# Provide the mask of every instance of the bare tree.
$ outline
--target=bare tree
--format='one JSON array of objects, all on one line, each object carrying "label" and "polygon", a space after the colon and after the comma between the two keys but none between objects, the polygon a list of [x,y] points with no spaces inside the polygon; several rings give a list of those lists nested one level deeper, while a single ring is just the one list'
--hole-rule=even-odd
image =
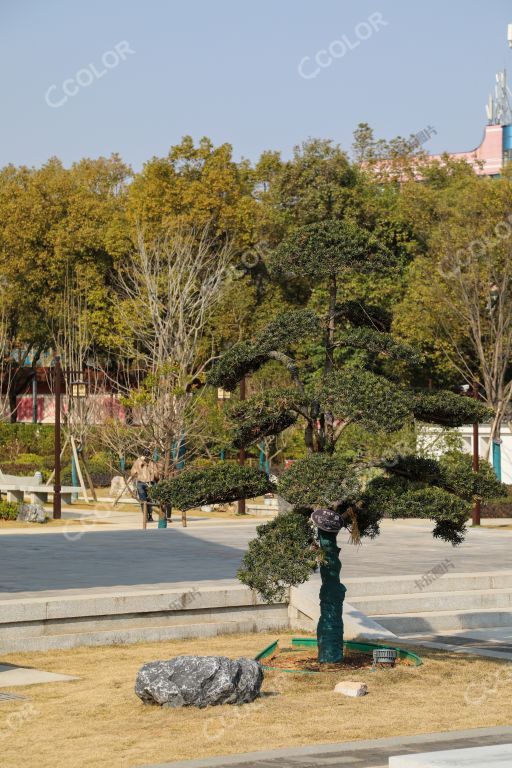
[{"label": "bare tree", "polygon": [[[87,289],[77,276],[68,275],[64,287],[61,309],[51,330],[53,337],[53,346],[56,353],[60,355],[65,384],[62,394],[63,431],[65,439],[64,446],[70,446],[77,471],[81,478],[81,471],[78,460],[80,453],[87,481],[95,499],[95,491],[87,468],[86,451],[88,439],[96,425],[100,424],[105,418],[104,403],[106,397],[104,376],[100,366],[94,363],[94,350],[87,299]],[[54,388],[54,378],[52,370],[47,377],[50,390]]]},{"label": "bare tree", "polygon": [[138,442],[158,452],[163,459],[164,476],[168,476],[180,461],[185,443],[199,445],[204,435],[204,426],[195,405],[204,377],[205,369],[211,359],[211,352],[205,339],[206,326],[223,287],[232,247],[225,243],[219,244],[205,228],[200,233],[186,232],[170,233],[154,243],[146,243],[142,232],[138,233],[137,247],[119,274],[119,317],[122,337],[118,354],[122,363],[123,376],[117,376],[116,385],[133,422],[138,426]]}]

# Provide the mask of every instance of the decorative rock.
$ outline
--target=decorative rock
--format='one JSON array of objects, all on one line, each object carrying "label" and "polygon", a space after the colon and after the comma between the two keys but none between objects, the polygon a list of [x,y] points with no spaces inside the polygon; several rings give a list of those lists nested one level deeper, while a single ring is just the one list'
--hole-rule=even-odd
[{"label": "decorative rock", "polygon": [[360,682],[340,682],[335,686],[334,691],[350,697],[360,697],[366,695],[368,691],[367,684]]},{"label": "decorative rock", "polygon": [[261,665],[252,659],[240,658],[236,661],[223,656],[179,656],[169,660],[154,661],[143,665],[138,673],[135,685],[135,693],[143,702],[173,707],[194,706],[201,708],[219,704],[239,704],[252,702],[259,694],[263,678],[263,671]]},{"label": "decorative rock", "polygon": [[110,489],[110,495],[115,498],[119,497],[122,493],[123,496],[130,496],[130,493],[127,487],[127,483],[123,477],[116,475],[112,477]]},{"label": "decorative rock", "polygon": [[22,503],[19,508],[17,519],[18,521],[29,522],[44,523],[46,520],[46,514],[42,505],[36,503],[30,504]]}]

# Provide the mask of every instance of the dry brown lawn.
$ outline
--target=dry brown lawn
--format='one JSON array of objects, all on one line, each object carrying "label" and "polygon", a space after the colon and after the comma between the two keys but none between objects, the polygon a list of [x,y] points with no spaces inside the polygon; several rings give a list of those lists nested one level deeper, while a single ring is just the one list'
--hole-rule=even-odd
[{"label": "dry brown lawn", "polygon": [[[40,768],[130,768],[160,762],[315,743],[324,743],[508,724],[512,717],[512,698],[508,694],[511,680],[510,665],[502,661],[424,650],[422,667],[400,666],[392,670],[357,670],[331,671],[315,675],[266,672],[262,697],[249,705],[212,707],[204,710],[162,708],[143,705],[132,691],[137,671],[142,663],[186,653],[253,656],[276,638],[276,634],[259,634],[216,638],[9,655],[0,660],[78,676],[79,680],[11,689],[30,700],[0,703],[0,762],[3,768],[25,765]],[[335,683],[343,679],[362,680],[368,684],[369,695],[355,700],[332,693]],[[286,645],[286,633],[279,634]]]}]

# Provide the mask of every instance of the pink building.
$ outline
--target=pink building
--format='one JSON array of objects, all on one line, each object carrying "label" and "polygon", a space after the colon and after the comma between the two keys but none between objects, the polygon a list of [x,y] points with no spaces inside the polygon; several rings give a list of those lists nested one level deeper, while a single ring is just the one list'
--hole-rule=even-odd
[{"label": "pink building", "polygon": [[[451,158],[458,159],[464,159],[471,164],[478,175],[487,176],[496,176],[500,174],[505,163],[512,159],[512,125],[486,125],[484,132],[484,136],[479,146],[473,150],[465,152],[448,153]],[[442,160],[442,155],[430,155],[431,159]]]}]

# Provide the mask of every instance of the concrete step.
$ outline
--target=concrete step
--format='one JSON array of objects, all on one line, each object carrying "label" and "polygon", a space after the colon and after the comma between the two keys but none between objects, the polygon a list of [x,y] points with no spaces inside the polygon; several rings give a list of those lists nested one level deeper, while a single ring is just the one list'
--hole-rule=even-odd
[{"label": "concrete step", "polygon": [[420,592],[403,594],[360,597],[350,597],[351,603],[356,609],[369,616],[421,612],[420,613],[453,610],[507,609],[512,610],[512,588],[508,587],[504,589],[491,589],[437,592]]},{"label": "concrete step", "polygon": [[185,585],[179,588],[110,593],[88,591],[78,595],[12,599],[0,601],[0,653],[21,650],[42,650],[48,648],[68,648],[76,645],[103,644],[200,636],[204,633],[267,631],[289,626],[288,603],[266,604],[249,588],[235,584],[222,587],[197,584]]},{"label": "concrete step", "polygon": [[495,589],[512,589],[512,570],[506,571],[471,573],[454,573],[448,557],[445,561],[433,564],[432,569],[424,574],[392,576],[384,577],[371,577],[342,579],[347,588],[347,597],[353,604],[356,597],[388,595],[418,594],[428,592],[439,592]]},{"label": "concrete step", "polygon": [[76,647],[135,643],[142,642],[158,642],[168,640],[178,640],[190,638],[209,637],[225,634],[252,633],[264,631],[280,631],[289,627],[287,614],[267,617],[263,623],[260,616],[241,618],[230,621],[217,621],[170,625],[153,626],[144,624],[136,627],[103,630],[99,629],[89,631],[18,638],[3,638],[0,642],[0,654],[18,651],[43,651],[57,649],[67,649]]},{"label": "concrete step", "polygon": [[502,611],[493,608],[478,610],[449,610],[433,612],[420,612],[396,614],[373,614],[372,619],[397,635],[428,633],[436,633],[452,630],[474,629],[512,626],[512,611]]}]

